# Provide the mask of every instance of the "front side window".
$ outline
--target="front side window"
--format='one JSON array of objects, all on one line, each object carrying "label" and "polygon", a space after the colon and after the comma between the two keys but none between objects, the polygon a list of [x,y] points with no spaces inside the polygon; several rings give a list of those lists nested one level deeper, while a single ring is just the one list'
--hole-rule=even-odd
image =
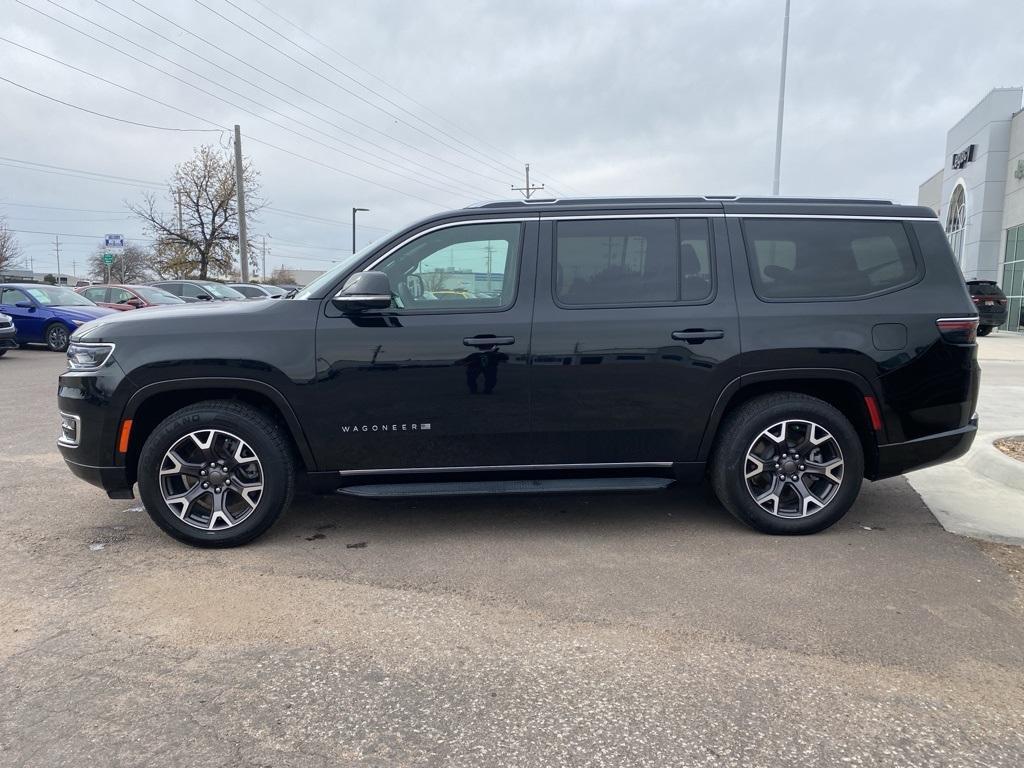
[{"label": "front side window", "polygon": [[184,283],[180,285],[182,291],[181,295],[190,298],[198,298],[205,293],[198,285],[190,283]]},{"label": "front side window", "polygon": [[120,304],[126,303],[130,300],[136,298],[130,291],[122,288],[111,288],[109,302]]},{"label": "front side window", "polygon": [[94,302],[105,302],[106,288],[100,287],[95,288],[89,288],[81,292],[85,297]]},{"label": "front side window", "polygon": [[5,288],[0,291],[0,304],[8,305],[12,306],[18,303],[31,303],[27,295],[19,289],[9,288]]},{"label": "front side window", "polygon": [[522,226],[517,221],[448,227],[428,233],[399,248],[374,269],[384,272],[389,278],[396,308],[408,310],[448,310],[505,309],[514,303]]},{"label": "front side window", "polygon": [[743,224],[755,292],[762,298],[785,299],[848,298],[869,295],[908,284],[917,277],[917,267],[904,225],[898,221],[876,220],[820,220],[779,218],[775,219],[748,219]]},{"label": "front side window", "polygon": [[554,284],[556,301],[567,306],[596,306],[675,303],[706,300],[712,293],[711,250],[707,219],[660,219],[610,219],[575,221],[561,221],[557,223]]}]

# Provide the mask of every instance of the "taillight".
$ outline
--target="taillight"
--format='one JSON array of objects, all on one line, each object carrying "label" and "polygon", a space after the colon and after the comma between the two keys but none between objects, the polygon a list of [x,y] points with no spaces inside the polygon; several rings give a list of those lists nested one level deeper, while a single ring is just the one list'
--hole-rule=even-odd
[{"label": "taillight", "polygon": [[956,344],[975,344],[979,319],[975,318],[943,318],[935,321],[939,331],[945,341]]}]

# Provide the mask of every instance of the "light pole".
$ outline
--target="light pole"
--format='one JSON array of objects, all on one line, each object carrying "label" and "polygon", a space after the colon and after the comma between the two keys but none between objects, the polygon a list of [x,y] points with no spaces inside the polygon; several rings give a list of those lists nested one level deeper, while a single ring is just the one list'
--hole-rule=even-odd
[{"label": "light pole", "polygon": [[354,207],[352,210],[352,252],[356,253],[356,216],[357,212],[369,212],[369,209],[363,208],[358,208]]},{"label": "light pole", "polygon": [[785,7],[783,35],[781,60],[776,142],[772,194],[778,197],[780,189],[780,176],[782,141],[786,76],[790,14],[790,0],[786,0]]}]

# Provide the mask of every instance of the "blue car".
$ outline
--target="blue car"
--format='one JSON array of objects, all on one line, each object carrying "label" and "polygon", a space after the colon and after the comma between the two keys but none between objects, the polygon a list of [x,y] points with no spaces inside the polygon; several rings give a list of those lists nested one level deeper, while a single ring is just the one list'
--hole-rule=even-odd
[{"label": "blue car", "polygon": [[101,308],[88,299],[67,287],[35,284],[0,284],[0,312],[12,317],[16,331],[17,342],[22,345],[30,343],[42,343],[54,351],[66,351],[71,333],[82,324],[105,315],[116,314],[115,310]]}]

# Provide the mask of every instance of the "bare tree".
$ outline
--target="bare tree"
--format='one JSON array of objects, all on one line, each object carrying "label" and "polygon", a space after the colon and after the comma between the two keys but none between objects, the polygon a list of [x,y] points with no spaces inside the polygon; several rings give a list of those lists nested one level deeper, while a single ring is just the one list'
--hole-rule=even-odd
[{"label": "bare tree", "polygon": [[0,272],[19,267],[21,263],[22,252],[15,235],[8,227],[5,220],[0,219]]},{"label": "bare tree", "polygon": [[[194,276],[203,279],[216,275],[227,275],[232,272],[236,258],[238,238],[238,220],[235,172],[232,155],[208,144],[195,148],[193,158],[177,165],[164,199],[148,193],[140,205],[128,205],[132,212],[142,220],[155,241],[153,269],[162,277],[181,277]],[[248,161],[244,160],[243,176],[245,189],[247,215],[252,216],[265,205],[259,198],[258,174]],[[251,241],[247,252],[255,254]],[[255,255],[250,255],[250,262],[255,266]]]},{"label": "bare tree", "polygon": [[[109,278],[111,282],[130,284],[147,282],[153,278],[153,265],[155,257],[151,251],[135,245],[129,245],[119,253],[115,253],[113,262],[109,267]],[[103,255],[106,249],[99,248],[90,256],[88,262],[89,277],[93,279],[105,282],[108,276],[108,267],[103,260]]]},{"label": "bare tree", "polygon": [[274,269],[270,278],[269,282],[273,284],[278,284],[295,285],[295,278],[293,273],[286,267],[281,267]]}]

